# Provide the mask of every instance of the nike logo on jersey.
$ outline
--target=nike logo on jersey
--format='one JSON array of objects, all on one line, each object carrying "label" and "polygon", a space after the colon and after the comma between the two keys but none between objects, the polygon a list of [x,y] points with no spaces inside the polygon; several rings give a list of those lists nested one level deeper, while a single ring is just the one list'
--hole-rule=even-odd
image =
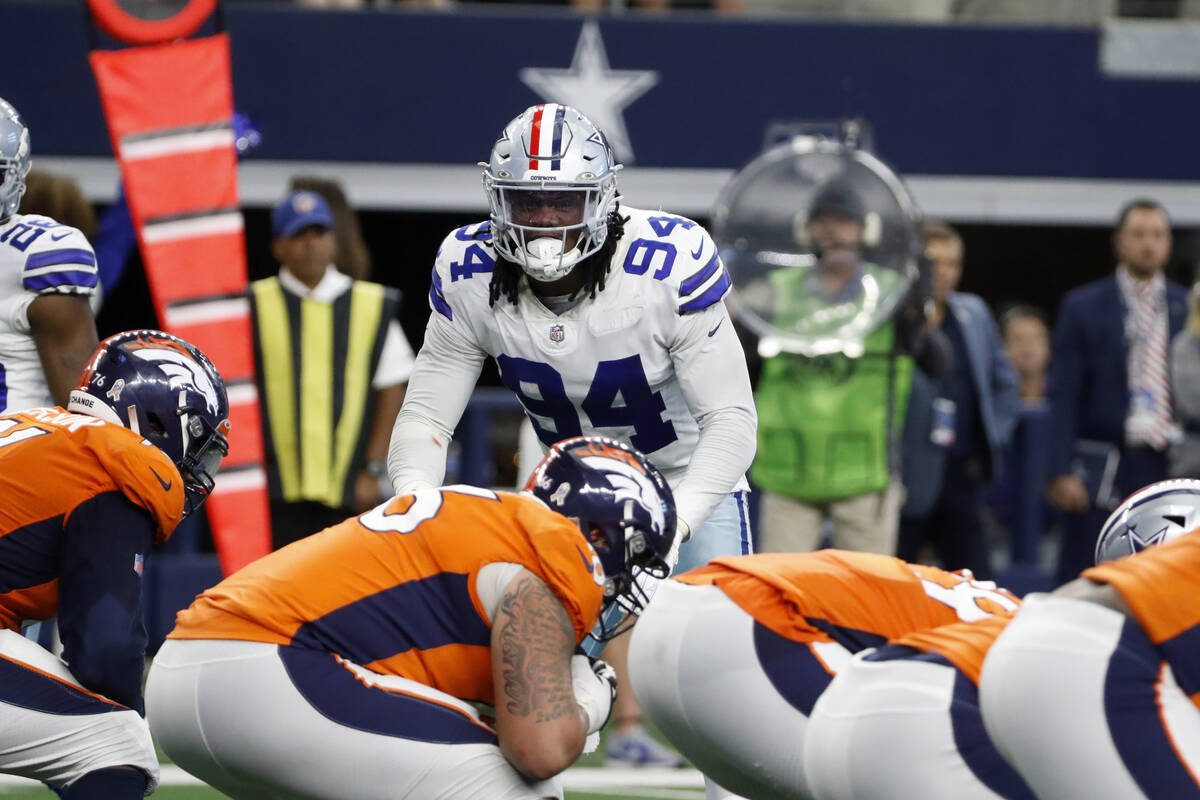
[{"label": "nike logo on jersey", "polygon": [[164,481],[161,477],[153,467],[148,467],[157,480],[162,487],[164,491],[168,491],[172,488],[173,482],[171,481]]},{"label": "nike logo on jersey", "polygon": [[594,572],[594,568],[592,563],[590,559],[582,551],[577,544],[576,548],[584,563],[587,570],[590,574]]},{"label": "nike logo on jersey", "polygon": [[696,251],[691,253],[692,257],[698,260],[703,251],[704,243],[703,239],[702,239]]},{"label": "nike logo on jersey", "polygon": [[723,323],[724,319],[720,320],[715,327],[708,332],[707,336],[710,337],[714,336],[717,331]]},{"label": "nike logo on jersey", "polygon": [[56,235],[57,234],[50,234],[51,241],[58,241],[65,238],[71,234],[71,230],[68,230]]}]

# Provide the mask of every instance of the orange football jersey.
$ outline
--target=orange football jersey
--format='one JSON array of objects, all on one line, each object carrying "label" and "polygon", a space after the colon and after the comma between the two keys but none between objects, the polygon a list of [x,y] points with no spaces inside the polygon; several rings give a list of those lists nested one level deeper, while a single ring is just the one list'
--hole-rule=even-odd
[{"label": "orange football jersey", "polygon": [[42,620],[58,613],[58,585],[57,558],[63,525],[78,506],[99,495],[117,490],[133,503],[149,512],[157,526],[156,537],[159,542],[169,537],[183,516],[184,490],[178,470],[166,454],[129,429],[93,417],[70,413],[56,406],[0,415],[0,522],[0,548],[5,554],[0,573],[0,626],[18,631],[22,620]]},{"label": "orange football jersey", "polygon": [[1168,658],[1172,641],[1200,628],[1200,529],[1133,555],[1087,569],[1080,575],[1093,581],[1110,585],[1121,595],[1142,628],[1154,644],[1167,647]]},{"label": "orange football jersey", "polygon": [[917,630],[944,625],[964,619],[978,619],[1017,605],[1019,600],[1009,592],[977,583],[962,575],[881,555],[828,549],[809,553],[775,553],[714,559],[710,564],[676,577],[681,582],[696,585],[716,585],[755,620],[781,636],[798,642],[837,641],[853,651]]},{"label": "orange football jersey", "polygon": [[909,646],[917,650],[941,655],[978,685],[984,659],[993,643],[1011,621],[1015,612],[1005,612],[973,622],[961,622],[933,629],[915,632],[898,638],[890,644]]},{"label": "orange football jersey", "polygon": [[475,577],[482,566],[495,562],[521,564],[542,579],[563,603],[573,623],[577,644],[593,628],[602,607],[604,578],[599,559],[577,526],[531,496],[492,492],[463,486],[424,490],[395,498],[379,508],[282,548],[245,567],[199,597],[178,616],[171,638],[248,640],[305,647],[330,652],[378,672],[415,680],[467,701],[494,702],[490,650],[490,625],[476,592]]}]

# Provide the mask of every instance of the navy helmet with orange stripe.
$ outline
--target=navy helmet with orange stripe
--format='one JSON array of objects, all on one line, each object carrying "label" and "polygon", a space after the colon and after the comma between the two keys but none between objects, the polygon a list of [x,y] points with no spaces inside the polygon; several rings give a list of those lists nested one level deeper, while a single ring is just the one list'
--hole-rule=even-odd
[{"label": "navy helmet with orange stripe", "polygon": [[[596,552],[604,571],[606,604],[614,603],[633,616],[641,613],[649,599],[644,581],[638,580],[643,574],[659,579],[667,577],[676,527],[676,512],[672,492],[663,474],[638,451],[619,441],[599,436],[579,436],[556,443],[534,470],[524,488],[552,509],[577,522]],[[604,640],[618,634],[621,630],[602,630],[596,638]]]},{"label": "navy helmet with orange stripe", "polygon": [[183,339],[158,330],[133,330],[112,335],[100,343],[84,371],[79,386],[70,393],[69,411],[91,415],[131,429],[168,455],[179,469],[185,488],[184,517],[196,510],[212,491],[219,462],[228,451],[229,409],[224,383],[214,365],[200,349]]},{"label": "navy helmet with orange stripe", "polygon": [[504,258],[519,265],[532,279],[551,282],[568,274],[579,262],[601,249],[608,235],[608,219],[618,200],[616,173],[621,168],[604,134],[577,109],[556,103],[544,103],[526,109],[506,126],[494,145],[488,162],[482,162],[483,181],[490,203],[494,247]]}]

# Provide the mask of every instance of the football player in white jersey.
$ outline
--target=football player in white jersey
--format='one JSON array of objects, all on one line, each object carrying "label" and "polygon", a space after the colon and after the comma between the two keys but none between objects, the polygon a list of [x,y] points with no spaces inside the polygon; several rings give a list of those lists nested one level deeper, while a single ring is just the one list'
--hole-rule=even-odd
[{"label": "football player in white jersey", "polygon": [[78,230],[42,215],[23,215],[16,213],[25,190],[25,179],[31,165],[29,131],[13,106],[0,98],[0,326],[0,412],[52,405],[66,406],[70,392],[99,341],[89,300],[97,288],[96,257],[86,237]]},{"label": "football player in white jersey", "polygon": [[756,417],[744,354],[722,300],[732,284],[709,234],[694,221],[668,213],[620,207],[616,179],[619,166],[603,133],[574,108],[548,102],[527,109],[503,129],[482,172],[492,219],[452,231],[437,253],[429,296],[432,312],[390,445],[388,472],[398,493],[443,483],[447,447],[487,357],[495,358],[503,381],[518,396],[544,447],[579,434],[612,436],[637,448],[665,473],[676,495],[681,540],[679,571],[699,566],[718,556],[749,553],[745,474],[755,451]]}]

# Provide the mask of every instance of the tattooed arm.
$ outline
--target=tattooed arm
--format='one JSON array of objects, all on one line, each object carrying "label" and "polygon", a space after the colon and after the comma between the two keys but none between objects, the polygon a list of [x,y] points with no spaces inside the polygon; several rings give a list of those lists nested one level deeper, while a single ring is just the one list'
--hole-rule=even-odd
[{"label": "tattooed arm", "polygon": [[572,764],[581,753],[589,721],[574,695],[571,673],[574,638],[573,626],[562,603],[544,583],[530,571],[522,569],[503,592],[492,626],[491,654],[495,692],[496,725],[502,752],[516,769],[530,778],[544,779],[557,774]]}]

